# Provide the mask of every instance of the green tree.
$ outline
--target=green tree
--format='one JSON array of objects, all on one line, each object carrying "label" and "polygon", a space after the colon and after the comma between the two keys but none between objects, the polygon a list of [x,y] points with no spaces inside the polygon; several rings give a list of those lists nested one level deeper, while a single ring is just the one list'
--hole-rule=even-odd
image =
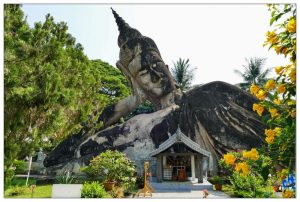
[{"label": "green tree", "polygon": [[151,113],[155,111],[154,108],[153,104],[149,101],[147,100],[141,104],[133,111],[128,115],[125,117],[125,121],[137,115],[142,114],[147,114]]},{"label": "green tree", "polygon": [[91,63],[94,68],[99,70],[101,72],[100,79],[101,86],[99,90],[99,93],[105,96],[106,100],[109,104],[115,103],[116,102],[122,98],[127,97],[131,92],[130,88],[128,87],[129,85],[126,79],[120,71],[120,70],[108,64],[108,63],[98,59],[99,60],[92,60]]},{"label": "green tree", "polygon": [[[127,95],[131,91],[127,88],[126,80],[121,74],[119,70],[101,61],[90,61],[83,52],[83,48],[68,31],[67,23],[62,22],[56,23],[50,14],[46,15],[46,21],[35,23],[34,28],[29,28],[20,5],[16,4],[12,5],[6,4],[4,8],[4,116],[5,172],[9,170],[14,159],[22,158],[40,147],[53,147],[69,135],[79,132],[82,128],[82,123],[95,122],[105,106]],[[100,91],[107,88],[106,94]]]},{"label": "green tree", "polygon": [[189,90],[191,87],[191,83],[194,77],[193,73],[196,68],[192,68],[189,63],[189,59],[183,59],[179,58],[179,60],[175,62],[173,62],[174,67],[170,69],[172,70],[171,71],[172,75],[179,86],[179,88],[183,91]]},{"label": "green tree", "polygon": [[264,85],[268,79],[267,78],[268,73],[269,75],[270,69],[263,70],[263,68],[265,64],[266,58],[262,58],[252,57],[248,59],[246,57],[245,60],[247,64],[242,66],[244,67],[244,73],[239,70],[234,70],[235,73],[242,77],[244,81],[243,82],[238,84],[238,86],[244,90],[250,91],[249,90],[249,89],[252,83],[260,85]]}]

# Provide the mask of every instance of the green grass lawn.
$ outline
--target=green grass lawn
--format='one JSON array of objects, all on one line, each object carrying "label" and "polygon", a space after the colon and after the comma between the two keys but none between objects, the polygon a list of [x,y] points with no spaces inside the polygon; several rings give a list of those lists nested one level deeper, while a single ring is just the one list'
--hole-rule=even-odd
[{"label": "green grass lawn", "polygon": [[[26,180],[27,179],[21,178],[15,178],[12,184],[13,185],[6,190],[5,189],[4,197],[7,198],[51,198],[52,190],[52,184],[50,185],[37,185],[33,192],[33,196],[30,189],[30,185],[32,185],[36,184],[36,180],[34,179],[29,179],[28,185],[27,187],[25,186]],[[22,190],[22,193],[17,195],[11,195],[12,192],[15,192],[17,186],[21,188],[18,188]]]},{"label": "green grass lawn", "polygon": [[11,188],[5,191],[5,193],[4,197],[7,198],[51,198],[52,189],[52,185],[40,185],[42,186],[37,186],[34,190],[33,195],[32,195],[29,187],[27,187],[25,188],[25,192],[23,194],[14,196],[11,196],[10,193],[12,190]]}]

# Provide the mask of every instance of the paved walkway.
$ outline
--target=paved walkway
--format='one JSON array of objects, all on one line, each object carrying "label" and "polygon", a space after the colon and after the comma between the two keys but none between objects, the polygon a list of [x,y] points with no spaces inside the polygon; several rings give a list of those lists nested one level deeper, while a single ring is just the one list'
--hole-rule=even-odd
[{"label": "paved walkway", "polygon": [[[174,192],[157,192],[153,193],[152,199],[153,198],[189,198],[193,199],[197,198],[198,199],[203,198],[203,191],[196,191],[190,190],[192,191]],[[207,198],[230,198],[229,196],[224,193],[220,191],[214,191],[212,190],[207,192],[209,192],[209,194]]]},{"label": "paved walkway", "polygon": [[215,191],[210,183],[205,180],[204,179],[204,183],[193,183],[188,181],[186,182],[161,182],[163,183],[150,182],[151,186],[155,189],[155,193],[152,194],[152,198],[199,198],[197,199],[203,198],[203,191],[201,190],[207,189],[209,193],[208,197],[206,198],[230,198],[228,195],[220,191]]}]

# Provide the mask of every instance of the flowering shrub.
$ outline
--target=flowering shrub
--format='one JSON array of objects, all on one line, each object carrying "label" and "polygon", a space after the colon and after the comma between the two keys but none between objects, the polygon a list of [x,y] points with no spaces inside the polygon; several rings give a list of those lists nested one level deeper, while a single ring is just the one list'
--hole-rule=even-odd
[{"label": "flowering shrub", "polygon": [[234,152],[228,153],[224,155],[223,159],[220,160],[220,165],[228,170],[230,175],[231,187],[234,191],[234,194],[239,197],[246,197],[244,198],[253,197],[261,197],[265,196],[264,187],[266,184],[264,180],[267,178],[267,173],[264,171],[268,169],[271,163],[269,158],[259,154],[259,153],[254,147],[248,151],[246,150],[238,152]]},{"label": "flowering shrub", "polygon": [[[259,156],[259,152],[255,149],[243,152],[242,157],[236,153],[225,154],[223,161],[229,170],[229,166],[234,167],[235,172],[232,173],[234,190],[240,190],[239,185],[250,186],[250,187],[259,181],[250,181],[253,176],[259,177],[263,172],[274,173],[278,180],[282,180],[290,173],[295,172],[296,120],[296,4],[273,4],[268,5],[271,15],[270,26],[277,22],[276,29],[267,32],[265,46],[269,46],[269,50],[273,49],[276,53],[285,57],[289,57],[290,61],[289,65],[275,67],[276,78],[268,80],[263,87],[252,83],[249,91],[261,101],[253,104],[253,110],[260,116],[267,126],[265,130],[265,140],[268,146],[262,149]],[[260,155],[264,157],[269,160],[270,169],[264,171],[259,168]],[[283,192],[283,197],[293,197],[296,195],[290,190]],[[263,177],[263,181],[258,182],[262,185],[266,184],[267,178]],[[242,196],[253,196],[253,194],[243,193]],[[253,192],[253,188],[248,188]]]},{"label": "flowering shrub", "polygon": [[292,4],[278,5],[268,5],[269,9],[272,13],[270,24],[272,25],[281,19],[281,23],[277,24],[275,30],[267,32],[265,46],[269,45],[269,49],[274,49],[277,54],[281,54],[290,59],[290,64],[283,66],[279,66],[274,69],[277,75],[276,79],[271,79],[263,86],[252,85],[250,92],[262,101],[253,105],[253,110],[256,111],[261,117],[263,114],[263,120],[267,123],[268,127],[265,131],[265,139],[268,144],[267,154],[272,158],[274,164],[284,168],[288,168],[292,172],[295,168],[295,158],[296,114],[296,7]]}]

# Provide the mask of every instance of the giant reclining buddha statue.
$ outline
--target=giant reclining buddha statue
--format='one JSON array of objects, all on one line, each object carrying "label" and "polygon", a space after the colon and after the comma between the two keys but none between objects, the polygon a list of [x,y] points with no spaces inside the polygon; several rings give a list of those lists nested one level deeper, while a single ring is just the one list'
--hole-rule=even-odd
[{"label": "giant reclining buddha statue", "polygon": [[[103,128],[89,136],[89,131],[83,131],[68,138],[58,145],[45,159],[44,164],[49,172],[55,172],[67,169],[78,172],[80,166],[87,165],[91,158],[108,149],[115,149],[126,153],[130,159],[134,160],[138,166],[142,166],[145,159],[149,159],[149,153],[156,149],[179,129],[184,134],[203,148],[211,153],[212,163],[210,170],[215,174],[218,170],[218,161],[224,153],[239,149],[248,149],[261,146],[264,141],[263,135],[264,125],[252,110],[252,104],[258,101],[255,97],[233,85],[221,81],[217,81],[198,86],[186,92],[182,92],[178,87],[162,57],[156,44],[152,39],[143,35],[137,30],[129,26],[116,12],[112,10],[119,30],[118,45],[120,49],[119,58],[116,65],[127,79],[132,91],[131,95],[115,104],[106,108],[99,117],[99,121],[103,121]],[[156,109],[154,113],[136,115],[124,123],[116,124],[120,118],[130,113],[146,100],[150,101]]]}]

